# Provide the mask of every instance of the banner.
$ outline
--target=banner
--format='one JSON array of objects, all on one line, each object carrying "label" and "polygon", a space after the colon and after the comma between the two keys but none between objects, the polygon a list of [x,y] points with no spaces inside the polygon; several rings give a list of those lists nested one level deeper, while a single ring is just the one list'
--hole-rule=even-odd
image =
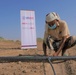
[{"label": "banner", "polygon": [[35,11],[26,10],[22,10],[20,11],[21,21],[21,49],[35,48],[37,48],[36,36],[36,32],[35,21]]}]

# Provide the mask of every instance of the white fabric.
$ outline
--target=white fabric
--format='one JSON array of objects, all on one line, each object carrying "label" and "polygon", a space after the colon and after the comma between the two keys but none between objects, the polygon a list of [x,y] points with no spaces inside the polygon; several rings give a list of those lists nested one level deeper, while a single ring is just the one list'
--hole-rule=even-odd
[{"label": "white fabric", "polygon": [[52,13],[50,13],[46,15],[46,21],[49,22],[54,21],[52,20],[58,19],[59,21],[60,18],[58,14],[54,12]]}]

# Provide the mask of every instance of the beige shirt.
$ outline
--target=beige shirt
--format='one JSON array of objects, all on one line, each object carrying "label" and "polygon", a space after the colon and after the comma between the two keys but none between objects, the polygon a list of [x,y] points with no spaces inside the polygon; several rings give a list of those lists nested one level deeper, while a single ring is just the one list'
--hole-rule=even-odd
[{"label": "beige shirt", "polygon": [[57,39],[57,40],[61,40],[64,36],[69,35],[70,35],[70,34],[67,23],[65,21],[61,20],[59,22],[59,27],[57,27],[57,28],[53,30],[49,29],[47,24],[46,23],[45,27],[44,40],[46,40],[46,38],[50,35]]}]

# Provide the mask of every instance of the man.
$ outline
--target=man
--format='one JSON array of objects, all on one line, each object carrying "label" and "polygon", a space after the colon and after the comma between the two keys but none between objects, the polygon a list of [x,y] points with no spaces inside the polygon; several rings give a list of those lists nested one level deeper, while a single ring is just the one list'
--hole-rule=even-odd
[{"label": "man", "polygon": [[52,49],[56,52],[52,55],[54,56],[58,56],[61,51],[62,51],[62,56],[63,56],[67,48],[69,48],[75,45],[76,43],[76,37],[74,36],[70,36],[70,34],[67,23],[65,21],[61,20],[58,14],[54,12],[47,14],[46,17],[45,24],[46,22],[45,26],[45,30],[43,43],[43,47],[44,55],[47,55],[46,50],[48,45],[49,49]]}]

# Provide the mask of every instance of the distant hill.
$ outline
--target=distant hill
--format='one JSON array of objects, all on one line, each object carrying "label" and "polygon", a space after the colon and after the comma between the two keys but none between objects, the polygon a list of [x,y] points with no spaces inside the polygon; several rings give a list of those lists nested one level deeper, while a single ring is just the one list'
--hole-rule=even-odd
[{"label": "distant hill", "polygon": [[2,37],[0,37],[0,40],[4,40],[4,38]]},{"label": "distant hill", "polygon": [[[0,37],[0,41],[15,41],[13,40],[8,40],[2,37]],[[43,39],[41,38],[37,38],[37,41],[43,41]],[[15,40],[18,41],[20,40]]]}]

